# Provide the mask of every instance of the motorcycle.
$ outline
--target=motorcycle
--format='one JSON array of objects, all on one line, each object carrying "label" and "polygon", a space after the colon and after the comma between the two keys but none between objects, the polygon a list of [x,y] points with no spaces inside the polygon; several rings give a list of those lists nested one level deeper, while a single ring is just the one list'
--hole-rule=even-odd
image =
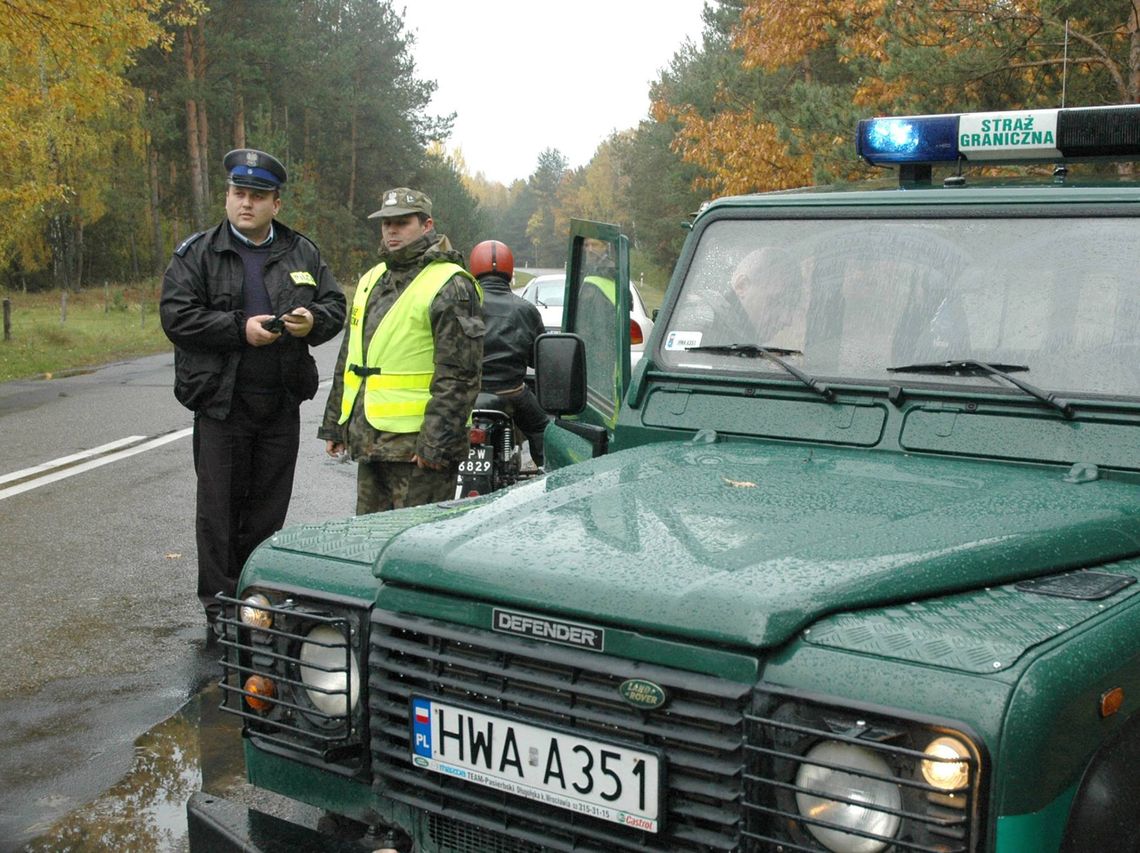
[{"label": "motorcycle", "polygon": [[494,394],[480,393],[477,398],[469,429],[469,451],[467,459],[460,462],[458,475],[457,494],[458,498],[474,497],[492,492],[533,476],[538,470],[524,470],[521,446],[522,436],[513,419],[509,401]]}]

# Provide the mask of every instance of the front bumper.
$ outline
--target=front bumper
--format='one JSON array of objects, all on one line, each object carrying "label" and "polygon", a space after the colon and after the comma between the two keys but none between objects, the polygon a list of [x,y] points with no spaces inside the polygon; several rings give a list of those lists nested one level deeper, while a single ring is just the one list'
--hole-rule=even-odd
[{"label": "front bumper", "polygon": [[373,849],[378,845],[361,846],[359,842],[341,840],[281,818],[275,817],[211,794],[196,792],[191,797],[186,806],[189,835],[189,848],[192,853],[217,853],[221,851],[241,851],[245,853],[344,853],[360,853],[364,849]]}]

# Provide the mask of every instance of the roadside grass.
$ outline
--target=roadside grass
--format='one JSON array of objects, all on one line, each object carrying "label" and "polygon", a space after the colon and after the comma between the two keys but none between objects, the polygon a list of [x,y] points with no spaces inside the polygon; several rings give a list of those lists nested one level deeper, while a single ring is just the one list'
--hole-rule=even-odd
[{"label": "roadside grass", "polygon": [[90,368],[135,357],[169,351],[173,348],[162,331],[158,316],[159,283],[155,280],[129,286],[116,285],[68,292],[64,304],[64,294],[59,290],[25,294],[17,291],[0,291],[0,297],[10,304],[10,339],[0,339],[0,382]]},{"label": "roadside grass", "polygon": [[[159,283],[157,279],[133,285],[112,285],[67,292],[65,312],[64,293],[57,290],[32,293],[0,290],[0,298],[8,301],[10,309],[10,339],[0,339],[0,382],[51,375],[96,367],[117,361],[173,350],[161,329],[158,314]],[[660,306],[668,274],[641,263],[644,273],[633,273],[650,311]],[[345,296],[351,306],[354,288],[346,285]]]}]

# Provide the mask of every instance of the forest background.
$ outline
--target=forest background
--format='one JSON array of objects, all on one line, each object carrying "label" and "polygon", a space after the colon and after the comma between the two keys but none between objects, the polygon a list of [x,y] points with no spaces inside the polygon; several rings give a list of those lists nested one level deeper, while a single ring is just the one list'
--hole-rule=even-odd
[{"label": "forest background", "polygon": [[[108,311],[107,287],[139,284],[152,293],[177,241],[221,220],[225,181],[219,163],[228,149],[250,146],[275,152],[290,169],[282,219],[317,242],[341,284],[350,285],[374,261],[376,226],[365,219],[392,185],[421,186],[435,201],[437,227],[465,254],[476,241],[494,236],[514,247],[520,266],[562,267],[568,220],[573,216],[618,223],[633,241],[633,273],[659,295],[684,239],[683,220],[709,197],[855,179],[872,174],[854,156],[853,133],[857,118],[877,115],[1140,102],[1140,0],[707,0],[702,33],[681,46],[650,88],[650,117],[602,141],[588,165],[572,170],[552,139],[527,178],[505,186],[472,171],[448,141],[453,116],[428,113],[434,82],[417,76],[413,38],[393,0],[0,0],[0,290],[9,293],[102,291]],[[503,132],[543,132],[508,122]]]}]

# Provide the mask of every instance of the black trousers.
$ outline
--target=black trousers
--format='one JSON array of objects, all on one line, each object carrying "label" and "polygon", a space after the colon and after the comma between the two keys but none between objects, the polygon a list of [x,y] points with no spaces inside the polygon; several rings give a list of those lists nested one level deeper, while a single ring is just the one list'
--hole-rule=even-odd
[{"label": "black trousers", "polygon": [[228,418],[220,420],[199,414],[195,418],[193,438],[194,465],[197,476],[196,533],[198,556],[198,595],[209,617],[219,608],[214,596],[219,592],[233,596],[242,567],[256,546],[283,527],[290,499],[299,443],[299,406],[287,398],[268,395],[238,395]]},{"label": "black trousers", "polygon": [[532,459],[537,466],[544,465],[544,431],[551,418],[540,406],[535,395],[524,385],[522,390],[509,395],[498,394],[503,400],[509,401],[511,409],[510,413],[518,426],[527,438]]}]

